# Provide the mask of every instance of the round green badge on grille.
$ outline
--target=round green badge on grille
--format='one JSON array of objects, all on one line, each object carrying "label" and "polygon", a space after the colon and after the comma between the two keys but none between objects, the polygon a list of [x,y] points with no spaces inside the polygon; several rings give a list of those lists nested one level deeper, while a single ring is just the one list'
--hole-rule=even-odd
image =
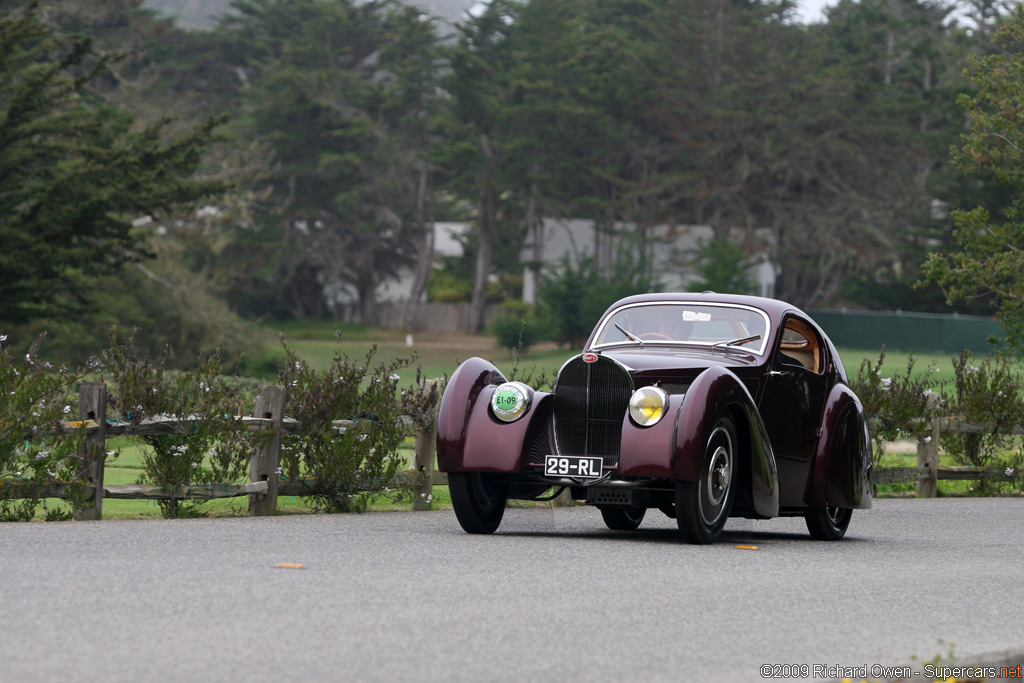
[{"label": "round green badge on grille", "polygon": [[527,409],[529,402],[529,388],[520,382],[509,382],[498,386],[491,398],[491,407],[494,414],[498,419],[508,422],[514,421],[523,415]]}]

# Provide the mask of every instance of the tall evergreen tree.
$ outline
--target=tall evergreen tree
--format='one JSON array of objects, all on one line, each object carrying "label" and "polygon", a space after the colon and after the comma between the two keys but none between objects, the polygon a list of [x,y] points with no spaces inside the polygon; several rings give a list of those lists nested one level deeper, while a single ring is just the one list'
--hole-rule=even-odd
[{"label": "tall evergreen tree", "polygon": [[452,141],[438,157],[453,173],[451,185],[473,199],[475,205],[476,249],[469,331],[480,331],[483,326],[488,282],[492,272],[495,251],[499,241],[499,221],[508,153],[506,146],[510,123],[506,115],[510,93],[510,73],[514,65],[509,37],[516,31],[520,5],[509,0],[492,0],[480,15],[459,26],[460,36],[448,54],[450,72],[444,83],[452,98],[448,132]]},{"label": "tall evergreen tree", "polygon": [[16,323],[86,307],[91,278],[115,272],[124,263],[145,256],[131,222],[133,218],[197,198],[218,187],[190,179],[217,122],[211,119],[173,140],[166,139],[167,118],[137,129],[124,111],[98,103],[85,88],[109,69],[112,58],[93,54],[88,36],[60,34],[43,20],[38,3],[33,2],[0,15],[0,244],[0,321]]},{"label": "tall evergreen tree", "polygon": [[979,88],[977,94],[960,96],[959,101],[970,117],[971,128],[954,154],[955,163],[964,173],[989,175],[1010,188],[1014,197],[1012,204],[1001,211],[984,206],[957,213],[955,237],[959,250],[949,255],[931,254],[923,269],[925,280],[940,285],[951,302],[978,297],[991,299],[1006,333],[1005,344],[1019,354],[1024,350],[1024,285],[1020,276],[1024,266],[1024,194],[1020,191],[1024,180],[1024,117],[1021,110],[1024,99],[1024,7],[1018,6],[1004,21],[994,38],[1000,49],[996,54],[971,59],[970,75]]},{"label": "tall evergreen tree", "polygon": [[376,287],[417,256],[409,232],[415,224],[417,188],[422,174],[423,131],[416,121],[427,116],[432,97],[434,24],[414,9],[390,1],[358,3],[350,0],[329,3],[310,0],[283,2],[256,0],[238,3],[239,16],[226,22],[224,28],[236,42],[249,85],[244,94],[244,126],[253,136],[269,141],[279,167],[271,173],[274,191],[263,228],[286,250],[277,275],[286,285],[280,295],[295,316],[318,316],[324,312],[324,286],[327,281],[340,281],[356,290],[364,323],[376,323]]}]

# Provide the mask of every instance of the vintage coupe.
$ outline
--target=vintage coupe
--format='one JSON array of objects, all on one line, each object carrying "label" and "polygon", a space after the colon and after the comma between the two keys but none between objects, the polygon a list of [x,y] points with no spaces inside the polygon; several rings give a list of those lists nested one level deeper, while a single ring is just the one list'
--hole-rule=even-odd
[{"label": "vintage coupe", "polygon": [[635,530],[652,507],[677,520],[682,538],[691,543],[713,543],[730,517],[764,519],[779,516],[803,516],[813,539],[838,540],[845,535],[853,510],[871,507],[871,450],[865,415],[834,346],[810,318],[794,306],[773,299],[713,294],[662,293],[634,296],[618,301],[602,316],[581,353],[563,364],[550,394],[507,380],[493,364],[476,357],[461,363],[450,380],[441,401],[437,437],[439,469],[448,473],[454,510],[463,529],[470,533],[492,533],[498,528],[508,499],[544,500],[567,487],[573,498],[598,507],[608,528]]}]

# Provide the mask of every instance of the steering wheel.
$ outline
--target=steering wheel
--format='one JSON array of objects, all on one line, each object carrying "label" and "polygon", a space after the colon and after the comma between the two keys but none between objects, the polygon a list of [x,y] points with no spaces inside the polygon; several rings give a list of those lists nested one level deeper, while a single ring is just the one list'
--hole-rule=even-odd
[{"label": "steering wheel", "polygon": [[636,335],[641,339],[658,339],[670,341],[677,341],[671,337],[661,333],[655,332],[649,332]]}]

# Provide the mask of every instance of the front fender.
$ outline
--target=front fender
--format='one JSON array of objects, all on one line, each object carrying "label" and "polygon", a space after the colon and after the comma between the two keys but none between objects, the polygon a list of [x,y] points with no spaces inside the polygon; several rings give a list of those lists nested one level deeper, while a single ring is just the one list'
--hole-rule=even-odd
[{"label": "front fender", "polygon": [[740,441],[740,450],[750,455],[750,484],[753,506],[757,514],[768,517],[777,516],[779,507],[779,494],[777,468],[767,433],[752,397],[741,381],[725,367],[713,366],[701,373],[688,388],[679,408],[675,444],[670,470],[673,478],[685,481],[696,481],[699,477],[705,454],[706,446],[716,423],[721,416],[729,414],[735,423]]},{"label": "front fender", "polygon": [[860,401],[849,387],[837,384],[829,395],[823,415],[821,433],[805,498],[809,507],[838,507],[860,509],[869,509],[872,504],[871,479],[872,456],[866,418]]},{"label": "front fender", "polygon": [[488,361],[474,357],[464,362],[456,369],[444,393],[439,410],[437,442],[437,457],[438,469],[445,472],[464,471],[519,472],[523,467],[523,450],[529,430],[535,420],[543,420],[550,412],[550,394],[535,391],[528,410],[520,419],[510,423],[502,422],[493,416],[489,407],[490,399],[496,387],[506,381],[501,372]]},{"label": "front fender", "polygon": [[437,437],[437,456],[438,468],[442,471],[455,471],[461,469],[469,423],[481,392],[487,387],[492,387],[500,384],[506,380],[501,372],[486,360],[476,357],[471,357],[459,365],[448,382],[439,406]]}]

